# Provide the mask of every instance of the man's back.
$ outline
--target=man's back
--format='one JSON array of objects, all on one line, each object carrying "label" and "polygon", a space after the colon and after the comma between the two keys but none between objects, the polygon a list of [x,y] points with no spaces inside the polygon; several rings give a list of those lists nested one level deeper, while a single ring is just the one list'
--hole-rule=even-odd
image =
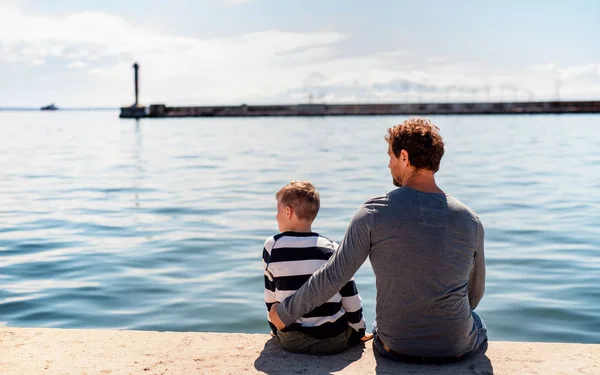
[{"label": "man's back", "polygon": [[[453,356],[467,352],[474,348],[476,338],[469,300],[469,279],[476,254],[483,261],[483,228],[475,213],[462,203],[451,196],[443,194],[425,193],[405,187],[392,191],[388,195],[369,200],[362,207],[369,219],[371,248],[369,257],[376,276],[377,290],[376,317],[378,334],[392,350],[407,355],[430,356]],[[483,294],[483,279],[471,284],[472,293]]]}]

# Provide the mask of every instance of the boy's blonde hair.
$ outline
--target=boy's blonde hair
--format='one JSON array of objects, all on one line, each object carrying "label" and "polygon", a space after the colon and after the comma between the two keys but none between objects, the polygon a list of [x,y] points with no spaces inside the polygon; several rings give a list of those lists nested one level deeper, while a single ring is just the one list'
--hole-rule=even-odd
[{"label": "boy's blonde hair", "polygon": [[276,194],[276,199],[284,205],[289,206],[293,208],[298,218],[312,222],[316,217],[320,208],[320,196],[314,185],[309,181],[292,181],[280,189]]}]

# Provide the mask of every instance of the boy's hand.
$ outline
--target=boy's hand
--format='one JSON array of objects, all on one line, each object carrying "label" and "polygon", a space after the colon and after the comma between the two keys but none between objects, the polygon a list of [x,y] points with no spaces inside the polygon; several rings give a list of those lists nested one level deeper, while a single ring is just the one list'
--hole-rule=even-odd
[{"label": "boy's hand", "polygon": [[286,326],[280,319],[277,313],[277,306],[279,303],[277,302],[271,306],[270,310],[268,315],[271,322],[275,325],[278,330],[283,330]]},{"label": "boy's hand", "polygon": [[373,334],[369,334],[367,333],[359,340],[362,342],[366,342],[374,338]]}]

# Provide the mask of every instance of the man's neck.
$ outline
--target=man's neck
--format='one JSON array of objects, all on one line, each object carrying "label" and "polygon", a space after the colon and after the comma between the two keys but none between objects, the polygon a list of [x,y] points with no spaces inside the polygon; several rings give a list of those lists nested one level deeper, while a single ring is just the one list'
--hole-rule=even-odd
[{"label": "man's neck", "polygon": [[403,186],[405,186],[418,191],[429,193],[444,193],[436,184],[434,175],[433,171],[421,169],[417,169],[404,181]]}]

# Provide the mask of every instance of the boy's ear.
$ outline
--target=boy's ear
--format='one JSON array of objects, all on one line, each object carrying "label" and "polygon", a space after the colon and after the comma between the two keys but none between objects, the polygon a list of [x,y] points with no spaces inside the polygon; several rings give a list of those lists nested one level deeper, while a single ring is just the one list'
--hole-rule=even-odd
[{"label": "boy's ear", "polygon": [[286,217],[287,219],[291,219],[293,215],[293,208],[289,206],[287,206],[285,207],[286,213]]}]

